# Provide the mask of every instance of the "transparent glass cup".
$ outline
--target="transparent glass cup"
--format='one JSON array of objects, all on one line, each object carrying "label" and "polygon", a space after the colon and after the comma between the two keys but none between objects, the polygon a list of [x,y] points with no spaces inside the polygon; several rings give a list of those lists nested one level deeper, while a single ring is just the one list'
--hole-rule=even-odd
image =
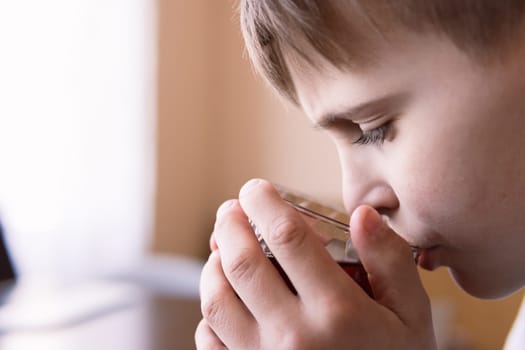
[{"label": "transparent glass cup", "polygon": [[[349,218],[346,214],[286,190],[279,188],[279,192],[282,198],[298,211],[304,220],[321,239],[327,250],[334,259],[349,276],[371,297],[373,297],[372,290],[367,277],[367,274],[351,241],[349,227],[345,222],[349,222]],[[295,288],[264,241],[260,232],[252,222],[252,226],[263,251],[279,272],[291,290],[296,293]]]}]

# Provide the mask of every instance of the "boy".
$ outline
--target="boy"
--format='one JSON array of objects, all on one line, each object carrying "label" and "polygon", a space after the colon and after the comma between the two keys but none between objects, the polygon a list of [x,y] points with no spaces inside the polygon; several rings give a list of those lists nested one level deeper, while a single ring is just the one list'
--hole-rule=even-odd
[{"label": "boy", "polygon": [[[337,145],[343,172],[343,196],[346,209],[351,215],[351,236],[369,277],[375,299],[369,298],[332,260],[317,237],[309,230],[296,211],[281,200],[271,185],[263,180],[251,180],[240,190],[239,199],[225,202],[219,209],[211,242],[212,252],[200,278],[203,318],[195,334],[198,348],[263,349],[431,349],[436,347],[428,298],[419,279],[409,246],[419,247],[418,265],[428,270],[446,265],[459,286],[475,297],[498,298],[520,290],[525,284],[525,155],[521,150],[525,145],[525,74],[525,5],[522,1],[440,0],[431,1],[241,0],[241,25],[250,57],[255,66],[280,93],[301,107],[314,124],[324,129]],[[298,291],[294,296],[262,252],[249,224],[248,217],[261,229],[266,242]],[[523,331],[514,328],[514,337]]]}]

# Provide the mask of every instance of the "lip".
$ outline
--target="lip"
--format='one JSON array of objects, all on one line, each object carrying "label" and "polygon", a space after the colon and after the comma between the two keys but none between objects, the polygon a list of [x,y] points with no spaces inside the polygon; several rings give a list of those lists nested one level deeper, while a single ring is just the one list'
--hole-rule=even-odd
[{"label": "lip", "polygon": [[418,248],[417,252],[417,256],[416,260],[418,265],[423,269],[432,271],[439,267],[438,252],[438,246],[433,246],[426,248]]}]

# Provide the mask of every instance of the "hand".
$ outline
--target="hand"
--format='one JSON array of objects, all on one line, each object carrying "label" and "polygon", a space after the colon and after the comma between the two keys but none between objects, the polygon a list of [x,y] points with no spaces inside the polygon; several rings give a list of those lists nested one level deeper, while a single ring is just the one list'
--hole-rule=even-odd
[{"label": "hand", "polygon": [[[368,273],[375,299],[371,299],[336,263],[327,252],[319,238],[310,230],[297,211],[285,202],[268,182],[261,180],[252,180],[243,187],[237,200],[227,201],[219,208],[214,232],[210,243],[213,250],[202,272],[200,288],[203,318],[195,334],[198,349],[222,348],[240,349],[435,349],[429,300],[421,284],[410,248],[403,240],[384,224],[377,212],[372,207],[362,206],[353,213],[351,221],[352,239]],[[264,239],[297,290],[297,296],[292,293],[271,263],[262,252],[248,221],[248,217],[261,229]]]}]

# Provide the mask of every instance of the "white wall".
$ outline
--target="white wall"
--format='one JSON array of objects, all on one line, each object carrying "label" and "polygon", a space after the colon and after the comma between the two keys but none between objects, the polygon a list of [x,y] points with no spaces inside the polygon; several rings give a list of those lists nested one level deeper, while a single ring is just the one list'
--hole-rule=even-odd
[{"label": "white wall", "polygon": [[61,274],[71,276],[106,272],[126,266],[137,260],[149,243],[152,229],[155,157],[155,64],[156,60],[155,21],[155,4],[153,0],[18,0],[0,2],[0,213],[6,227],[7,236],[19,273],[23,275]]}]

